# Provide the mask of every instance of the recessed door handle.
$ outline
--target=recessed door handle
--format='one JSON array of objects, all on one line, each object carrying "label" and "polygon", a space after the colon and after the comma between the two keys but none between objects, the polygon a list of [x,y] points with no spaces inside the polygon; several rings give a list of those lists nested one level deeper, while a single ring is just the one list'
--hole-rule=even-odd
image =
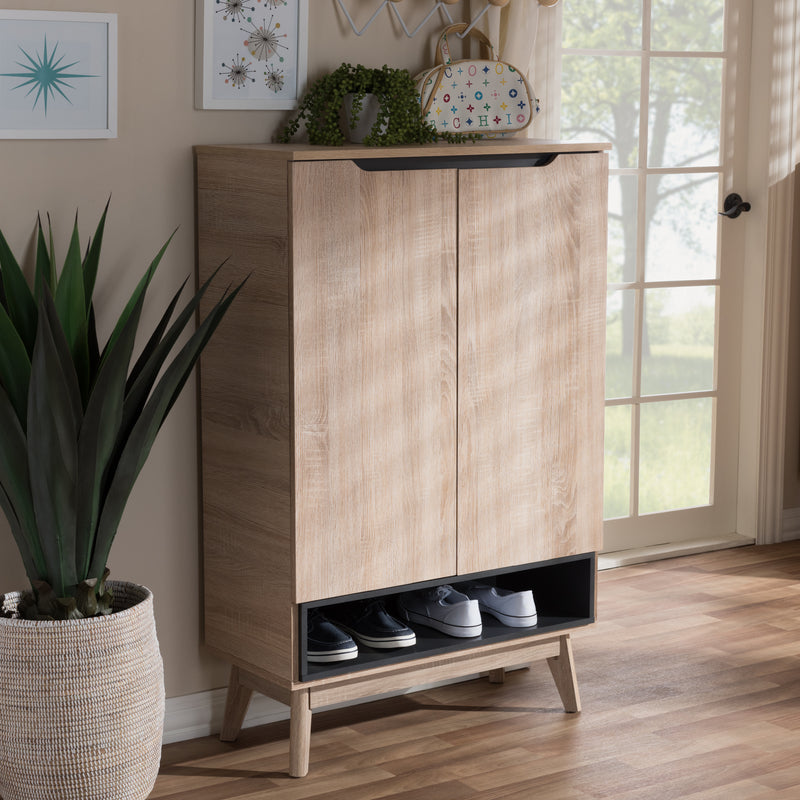
[{"label": "recessed door handle", "polygon": [[724,199],[724,210],[718,213],[719,215],[734,219],[740,216],[740,213],[751,211],[751,204],[743,200],[741,196],[737,193],[731,193]]}]

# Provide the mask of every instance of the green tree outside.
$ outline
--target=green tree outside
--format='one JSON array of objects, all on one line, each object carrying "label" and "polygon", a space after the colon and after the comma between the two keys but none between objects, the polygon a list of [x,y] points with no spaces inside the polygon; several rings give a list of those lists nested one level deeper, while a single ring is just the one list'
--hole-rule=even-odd
[{"label": "green tree outside", "polygon": [[[650,172],[642,182],[636,172],[612,175],[610,191],[608,283],[612,284],[715,278],[716,272],[715,229],[718,173],[681,172],[694,167],[718,167],[722,64],[719,54],[723,45],[723,0],[651,0],[650,50],[655,52],[642,69],[643,3],[626,0],[563,0],[563,37],[561,127],[562,139],[611,142],[611,169],[670,168],[672,173]],[[643,393],[664,394],[710,389],[713,378],[715,289],[692,293],[679,289],[644,289],[645,324],[641,340]],[[639,500],[643,512],[707,503],[710,470],[711,404],[688,400],[665,403],[657,415],[654,408],[641,418],[659,420],[641,433],[642,447],[665,455],[665,468],[649,479],[643,467],[654,460],[642,449]],[[610,291],[607,339],[607,397],[632,396],[636,291],[616,287]],[[606,421],[606,516],[625,516],[629,509],[630,406],[609,406]],[[642,74],[648,79],[646,120],[641,120]],[[640,263],[639,237],[644,241],[644,263]],[[682,58],[683,52],[702,53],[700,57]],[[646,136],[646,158],[641,151]]]}]

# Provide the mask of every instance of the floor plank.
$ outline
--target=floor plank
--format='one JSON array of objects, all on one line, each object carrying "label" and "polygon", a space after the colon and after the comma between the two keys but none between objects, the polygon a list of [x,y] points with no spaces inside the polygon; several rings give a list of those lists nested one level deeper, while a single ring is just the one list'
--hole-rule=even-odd
[{"label": "floor plank", "polygon": [[161,772],[150,800],[379,800],[602,800],[779,800],[800,798],[800,561],[800,541],[786,544],[719,551],[605,571],[598,576],[598,624],[574,636],[575,659],[583,706],[582,714],[565,715],[545,662],[508,673],[502,686],[479,680],[313,715],[310,774],[301,780],[288,778],[288,724],[281,723],[245,730],[232,745],[209,738],[165,746]]}]

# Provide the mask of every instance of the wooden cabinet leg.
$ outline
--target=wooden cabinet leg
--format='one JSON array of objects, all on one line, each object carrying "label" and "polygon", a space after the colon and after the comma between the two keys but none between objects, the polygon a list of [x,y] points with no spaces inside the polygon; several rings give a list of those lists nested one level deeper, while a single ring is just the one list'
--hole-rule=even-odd
[{"label": "wooden cabinet leg", "polygon": [[308,772],[309,766],[310,744],[312,713],[310,706],[310,696],[308,690],[301,690],[292,693],[290,711],[290,777],[304,777]]},{"label": "wooden cabinet leg", "polygon": [[242,685],[239,679],[239,668],[233,665],[230,675],[223,721],[220,737],[220,741],[235,741],[239,735],[249,704],[252,694],[252,689]]},{"label": "wooden cabinet leg", "polygon": [[503,684],[505,680],[505,668],[501,667],[501,668],[489,670],[488,675],[489,682],[493,684]]},{"label": "wooden cabinet leg", "polygon": [[547,659],[555,683],[566,712],[571,713],[581,712],[581,705],[572,652],[570,634],[560,636],[560,650],[559,655]]}]

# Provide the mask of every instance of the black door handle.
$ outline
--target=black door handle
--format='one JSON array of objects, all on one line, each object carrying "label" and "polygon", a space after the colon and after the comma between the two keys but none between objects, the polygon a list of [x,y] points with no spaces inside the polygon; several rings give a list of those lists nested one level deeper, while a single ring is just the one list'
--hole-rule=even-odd
[{"label": "black door handle", "polygon": [[743,200],[741,196],[737,193],[731,193],[724,199],[724,210],[718,213],[719,215],[734,219],[740,216],[740,213],[751,211],[751,204]]}]

